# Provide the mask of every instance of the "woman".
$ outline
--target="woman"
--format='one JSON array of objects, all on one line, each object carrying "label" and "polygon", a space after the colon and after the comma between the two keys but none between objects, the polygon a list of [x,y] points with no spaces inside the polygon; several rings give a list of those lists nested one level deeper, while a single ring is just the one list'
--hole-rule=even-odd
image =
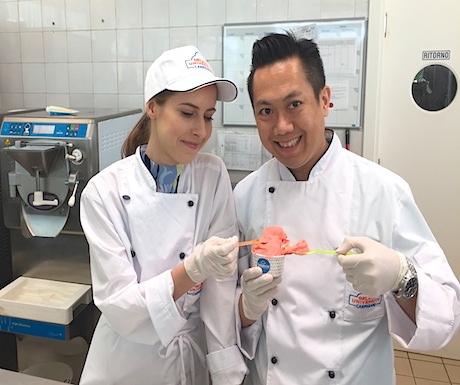
[{"label": "woman", "polygon": [[94,302],[102,314],[95,331],[80,382],[81,385],[104,384],[146,385],[151,384],[207,384],[210,372],[213,384],[240,384],[247,369],[236,343],[233,312],[236,286],[237,231],[230,181],[223,162],[215,155],[198,153],[211,135],[216,100],[233,101],[238,91],[231,81],[214,76],[209,64],[195,47],[187,46],[164,52],[152,65],[146,74],[145,87],[146,112],[125,142],[123,150],[126,157],[103,170],[89,181],[81,196],[81,222],[90,247],[91,267]]}]

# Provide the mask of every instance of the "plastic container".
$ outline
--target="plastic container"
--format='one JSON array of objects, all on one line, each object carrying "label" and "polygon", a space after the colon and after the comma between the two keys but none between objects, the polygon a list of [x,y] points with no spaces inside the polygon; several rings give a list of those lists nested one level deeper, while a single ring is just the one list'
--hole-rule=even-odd
[{"label": "plastic container", "polygon": [[284,265],[285,257],[284,255],[278,256],[268,257],[256,254],[252,254],[252,266],[257,266],[261,268],[263,273],[269,273],[273,275],[273,277],[277,277],[281,275],[284,269]]},{"label": "plastic container", "polygon": [[0,315],[17,318],[21,318],[38,321],[66,325],[70,324],[73,319],[75,309],[82,304],[89,304],[92,300],[91,286],[89,285],[35,278],[21,276],[0,290]]},{"label": "plastic container", "polygon": [[23,374],[44,378],[61,382],[66,383],[71,383],[73,378],[73,370],[69,365],[62,362],[55,361],[46,362],[37,364],[29,367],[22,371]]}]

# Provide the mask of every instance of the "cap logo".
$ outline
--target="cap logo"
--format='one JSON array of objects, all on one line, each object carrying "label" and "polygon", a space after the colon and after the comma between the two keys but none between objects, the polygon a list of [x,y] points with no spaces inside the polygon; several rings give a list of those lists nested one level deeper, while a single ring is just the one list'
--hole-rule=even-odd
[{"label": "cap logo", "polygon": [[196,52],[190,60],[186,60],[185,62],[188,69],[199,68],[203,68],[209,70],[211,73],[212,71],[207,61],[200,57],[199,52]]}]

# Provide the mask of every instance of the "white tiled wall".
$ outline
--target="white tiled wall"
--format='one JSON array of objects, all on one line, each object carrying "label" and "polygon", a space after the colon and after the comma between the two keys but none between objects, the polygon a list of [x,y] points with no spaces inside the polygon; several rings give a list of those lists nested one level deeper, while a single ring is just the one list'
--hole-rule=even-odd
[{"label": "white tiled wall", "polygon": [[[164,50],[186,44],[196,44],[211,63],[216,73],[222,74],[222,26],[226,23],[244,23],[368,16],[368,0],[130,0],[0,0],[0,109],[43,107],[52,104],[75,108],[124,108],[143,107],[143,77],[150,63]],[[220,115],[215,121],[215,126],[221,125]]]}]

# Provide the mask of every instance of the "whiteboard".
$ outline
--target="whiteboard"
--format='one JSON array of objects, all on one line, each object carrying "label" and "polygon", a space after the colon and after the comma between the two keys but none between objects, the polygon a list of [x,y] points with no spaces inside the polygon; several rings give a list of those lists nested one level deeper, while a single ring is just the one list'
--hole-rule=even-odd
[{"label": "whiteboard", "polygon": [[322,58],[326,77],[326,82],[331,88],[331,106],[329,110],[329,115],[326,119],[326,127],[337,128],[361,128],[363,117],[365,65],[365,47],[367,24],[367,20],[363,18],[355,19],[335,20],[301,21],[296,22],[256,24],[227,24],[223,26],[223,74],[237,85],[239,93],[235,101],[231,103],[223,103],[223,125],[250,126],[256,125],[246,85],[250,70],[252,47],[254,42],[268,34],[274,32],[283,33],[289,29],[299,36],[314,40],[317,44]]}]

